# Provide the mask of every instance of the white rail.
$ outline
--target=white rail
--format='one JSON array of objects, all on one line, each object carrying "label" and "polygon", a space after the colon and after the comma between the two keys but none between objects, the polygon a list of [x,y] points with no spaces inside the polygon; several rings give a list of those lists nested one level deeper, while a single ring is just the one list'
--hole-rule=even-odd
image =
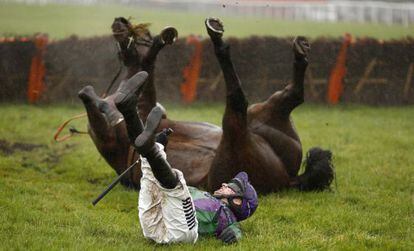
[{"label": "white rail", "polygon": [[364,1],[302,0],[303,1],[271,0],[196,0],[192,1],[186,0],[84,0],[23,0],[7,1],[2,2],[21,2],[35,4],[57,3],[72,4],[86,4],[111,3],[129,4],[138,5],[145,7],[173,9],[214,13],[219,13],[223,15],[254,16],[277,19],[296,20],[305,20],[337,22],[359,22],[391,24],[399,24],[407,26],[414,24],[414,2]]}]

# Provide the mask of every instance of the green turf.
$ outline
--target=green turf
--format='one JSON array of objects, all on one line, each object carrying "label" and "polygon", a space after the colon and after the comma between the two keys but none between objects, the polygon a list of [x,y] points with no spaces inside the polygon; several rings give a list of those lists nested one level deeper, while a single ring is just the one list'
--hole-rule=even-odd
[{"label": "green turf", "polygon": [[[64,38],[74,34],[84,37],[98,35],[109,34],[111,22],[115,16],[131,16],[140,22],[149,22],[153,24],[151,28],[153,33],[157,33],[167,25],[174,25],[178,30],[181,37],[190,34],[198,34],[205,35],[205,30],[203,22],[206,16],[211,15],[217,16],[217,13],[191,13],[161,10],[151,10],[134,7],[115,5],[82,6],[70,5],[31,5],[0,3],[0,34],[32,34],[36,32],[46,32],[53,38]],[[310,37],[329,36],[342,36],[346,31],[359,37],[367,36],[384,39],[400,38],[409,35],[414,37],[414,27],[377,25],[373,24],[341,23],[337,24],[333,23],[301,22],[282,21],[267,19],[239,17],[223,17],[225,24],[226,34],[230,36],[243,37],[254,35],[292,36],[302,34]]]},{"label": "green turf", "polygon": [[[221,249],[252,250],[360,250],[369,249],[392,250],[414,250],[413,222],[414,134],[414,107],[388,108],[376,108],[361,106],[347,106],[329,107],[305,104],[294,112],[293,117],[305,149],[317,145],[332,149],[337,172],[337,187],[334,192],[306,193],[287,191],[260,197],[260,205],[254,216],[241,224],[245,236],[240,243],[227,247],[212,237],[203,237],[195,246],[179,244],[159,248],[177,250],[212,250]],[[156,246],[143,238],[137,216],[137,193],[118,186],[94,208],[90,203],[116,175],[99,155],[88,136],[78,136],[64,143],[54,144],[51,139],[55,129],[64,119],[84,111],[81,106],[35,106],[2,104],[0,108],[0,140],[46,145],[31,151],[17,151],[9,155],[0,151],[0,250],[86,249],[97,250],[153,250]],[[195,105],[190,107],[167,105],[170,117],[178,119],[207,121],[220,124],[223,105]],[[74,124],[79,129],[86,128],[86,120],[80,120]]]}]

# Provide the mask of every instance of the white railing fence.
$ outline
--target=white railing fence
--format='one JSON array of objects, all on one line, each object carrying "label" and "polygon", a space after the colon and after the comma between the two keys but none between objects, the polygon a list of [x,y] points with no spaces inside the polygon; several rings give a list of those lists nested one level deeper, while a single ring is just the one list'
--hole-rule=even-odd
[{"label": "white railing fence", "polygon": [[304,20],[338,22],[380,23],[389,25],[398,24],[407,26],[414,24],[414,1],[399,2],[385,1],[345,1],[311,0],[294,1],[272,0],[196,0],[192,1],[186,0],[26,0],[4,1],[0,2],[21,2],[33,4],[59,3],[68,4],[86,4],[113,3],[133,5],[139,5],[143,7],[170,9],[198,12],[218,13],[222,15],[247,16],[291,20]]}]

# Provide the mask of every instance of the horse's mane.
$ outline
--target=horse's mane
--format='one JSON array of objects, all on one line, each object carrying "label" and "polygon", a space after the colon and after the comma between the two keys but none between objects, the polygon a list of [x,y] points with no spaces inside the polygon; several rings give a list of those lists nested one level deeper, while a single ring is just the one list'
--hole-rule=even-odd
[{"label": "horse's mane", "polygon": [[135,38],[147,38],[147,37],[151,38],[151,35],[149,29],[148,29],[151,24],[152,23],[141,23],[135,24],[130,21],[134,18],[130,17],[128,19],[129,24],[128,27],[129,31],[134,34]]},{"label": "horse's mane", "polygon": [[127,27],[129,33],[133,36],[135,40],[138,39],[143,39],[145,40],[152,39],[149,29],[148,29],[151,24],[149,23],[138,23],[136,24],[130,21],[134,18],[130,17],[127,19],[123,17],[116,17],[111,27],[113,29],[118,26],[116,25],[121,23]]}]

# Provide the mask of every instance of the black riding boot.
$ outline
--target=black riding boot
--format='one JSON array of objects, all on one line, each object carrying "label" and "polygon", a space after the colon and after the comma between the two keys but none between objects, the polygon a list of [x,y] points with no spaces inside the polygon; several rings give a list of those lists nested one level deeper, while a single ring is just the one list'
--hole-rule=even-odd
[{"label": "black riding boot", "polygon": [[140,90],[148,76],[146,72],[143,71],[136,74],[125,82],[122,82],[120,86],[116,92],[114,101],[117,108],[122,114],[124,118],[127,128],[128,135],[130,140],[131,144],[133,144],[136,138],[143,130],[143,126],[142,122],[138,116],[137,109],[137,105],[138,101],[137,97],[136,92]]},{"label": "black riding boot", "polygon": [[160,107],[154,107],[151,111],[147,118],[146,125],[143,132],[136,138],[135,143],[135,147],[138,153],[145,157],[150,165],[153,173],[155,177],[160,183],[164,188],[171,189],[177,186],[178,180],[176,175],[173,171],[168,161],[164,158],[162,153],[155,143],[155,133],[160,123],[163,113]]}]

